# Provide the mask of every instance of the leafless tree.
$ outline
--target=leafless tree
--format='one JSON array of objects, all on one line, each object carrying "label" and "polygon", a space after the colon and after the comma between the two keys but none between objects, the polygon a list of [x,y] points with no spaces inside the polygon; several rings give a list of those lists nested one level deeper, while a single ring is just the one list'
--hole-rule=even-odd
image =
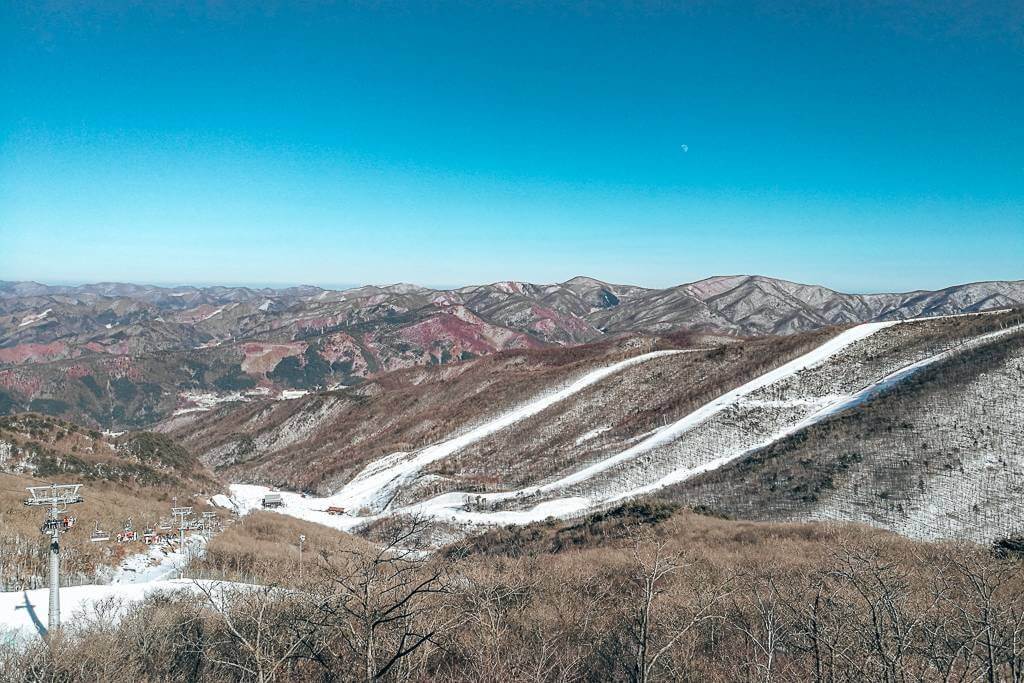
[{"label": "leafless tree", "polygon": [[731,625],[742,633],[752,650],[751,661],[761,680],[768,683],[774,678],[776,667],[776,657],[782,644],[788,637],[790,628],[785,607],[785,599],[781,596],[774,577],[770,575],[750,577],[745,590],[734,602],[733,617],[730,621]]},{"label": "leafless tree", "polygon": [[353,662],[361,679],[368,681],[378,680],[394,672],[410,656],[452,625],[440,598],[452,591],[450,574],[441,562],[429,558],[424,551],[424,538],[430,529],[426,518],[407,518],[391,522],[377,532],[374,545],[322,553],[321,586],[316,600],[317,612],[316,619],[328,629],[329,648],[334,658]]},{"label": "leafless tree", "polygon": [[[978,678],[993,683],[999,680],[1024,681],[1024,597],[1021,593],[1020,566],[1016,562],[995,560],[982,556],[976,549],[958,547],[951,549],[947,558],[948,566],[941,598],[943,603],[954,616],[951,620],[958,632],[969,662],[973,662],[979,671]],[[965,662],[965,668],[970,669],[969,663]]]},{"label": "leafless tree", "polygon": [[[194,586],[223,626],[223,642],[201,642],[201,649],[211,664],[233,670],[260,683],[274,680],[281,668],[294,659],[298,651],[307,645],[315,630],[315,624],[300,617],[288,607],[297,606],[301,612],[308,603],[304,596],[271,586],[248,586],[229,589],[226,584],[195,581]],[[222,651],[239,655],[232,657],[223,656]]]},{"label": "leafless tree", "polygon": [[642,683],[649,681],[663,657],[704,622],[722,617],[712,611],[715,605],[728,594],[728,582],[705,586],[693,596],[695,600],[688,606],[674,606],[670,610],[663,602],[672,580],[689,567],[680,553],[670,551],[666,541],[656,538],[647,530],[634,528],[629,531],[630,545],[630,562],[626,582],[627,618],[624,624],[625,642],[621,648],[623,655],[628,659],[627,674],[630,680]]}]

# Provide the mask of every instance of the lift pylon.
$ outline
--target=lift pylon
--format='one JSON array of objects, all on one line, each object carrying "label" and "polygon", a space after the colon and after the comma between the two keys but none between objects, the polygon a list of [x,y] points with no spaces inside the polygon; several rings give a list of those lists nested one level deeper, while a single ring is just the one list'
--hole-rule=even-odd
[{"label": "lift pylon", "polygon": [[60,555],[59,536],[74,526],[76,519],[65,514],[69,505],[84,501],[79,493],[81,484],[53,484],[47,486],[26,487],[30,496],[24,501],[26,506],[47,507],[47,516],[41,527],[41,532],[50,537],[49,574],[49,596],[48,633],[53,633],[60,625],[59,575],[60,567]]}]

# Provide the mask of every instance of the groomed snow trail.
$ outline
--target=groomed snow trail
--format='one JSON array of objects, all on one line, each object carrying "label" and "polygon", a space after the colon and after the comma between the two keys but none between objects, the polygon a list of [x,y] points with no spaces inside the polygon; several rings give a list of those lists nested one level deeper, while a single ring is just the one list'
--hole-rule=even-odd
[{"label": "groomed snow trail", "polygon": [[677,350],[665,350],[640,355],[589,372],[562,389],[541,396],[453,438],[411,453],[398,452],[372,462],[338,492],[326,499],[317,499],[319,504],[343,507],[350,510],[366,508],[375,513],[384,511],[401,487],[418,476],[423,468],[515,423],[530,417],[606,378],[629,367],[653,359],[684,352]]},{"label": "groomed snow trail", "polygon": [[134,584],[147,583],[167,579],[185,567],[191,558],[202,554],[205,550],[206,539],[201,536],[186,536],[184,553],[177,550],[170,551],[164,546],[157,544],[150,546],[147,552],[133,555],[126,558],[110,577],[110,584]]},{"label": "groomed snow trail", "polygon": [[790,427],[775,433],[757,445],[728,454],[698,467],[679,469],[650,484],[623,492],[606,500],[610,503],[646,494],[718,468],[845,411],[863,404],[928,367],[972,349],[980,347],[1005,336],[1024,330],[1024,324],[1011,327],[982,335],[961,345],[934,355],[894,371],[871,385],[852,394],[835,398],[815,413]]},{"label": "groomed snow trail", "polygon": [[[850,345],[898,322],[894,321],[860,325],[844,332],[804,355],[779,367],[716,399],[623,452],[548,484],[502,493],[475,495],[459,492],[446,494],[396,510],[390,513],[419,513],[465,523],[527,523],[552,516],[563,517],[578,513],[601,503],[586,497],[576,496],[543,502],[528,510],[473,512],[464,509],[470,499],[491,502],[497,502],[558,490],[582,481],[668,441],[730,406],[742,396],[826,360]],[[338,493],[326,498],[307,498],[283,492],[283,513],[347,530],[380,516],[401,486],[418,474],[423,467],[522,419],[529,417],[630,365],[677,352],[667,351],[646,354],[591,372],[564,389],[544,396],[507,413],[460,436],[411,454],[396,453],[371,463]],[[240,511],[259,507],[262,496],[269,488],[235,484],[231,488],[233,500]],[[368,506],[372,514],[358,516],[330,516],[323,511],[329,506],[339,506],[351,511]]]},{"label": "groomed snow trail", "polygon": [[[815,410],[807,417],[785,427],[752,447],[737,448],[699,466],[678,468],[652,482],[604,495],[574,495],[544,500],[527,509],[480,511],[467,509],[472,504],[498,503],[564,491],[673,441],[744,400],[750,394],[824,363],[849,347],[891,326],[931,320],[935,318],[861,324],[840,334],[815,349],[715,399],[622,452],[592,464],[552,482],[513,491],[488,494],[448,493],[391,511],[385,514],[421,514],[466,525],[523,524],[551,517],[567,517],[651,492],[718,468],[750,452],[861,403],[939,361],[1024,329],[1024,324],[980,336],[953,348],[897,369],[867,387],[848,394],[834,394],[809,400],[793,400]],[[412,458],[401,452],[372,463],[337,495],[322,499],[304,498],[296,494],[282,493],[286,505],[280,512],[348,531],[382,515],[397,489],[426,465],[516,421],[527,417],[576,392],[567,389],[540,400],[546,403],[533,411],[534,402],[452,440],[419,451]],[[323,511],[327,505],[339,505],[354,510],[345,500],[384,501],[372,514],[363,516],[328,516]],[[241,511],[258,507],[266,487],[232,485],[232,499]],[[588,385],[616,371],[614,365],[586,376],[581,382],[599,373]]]}]

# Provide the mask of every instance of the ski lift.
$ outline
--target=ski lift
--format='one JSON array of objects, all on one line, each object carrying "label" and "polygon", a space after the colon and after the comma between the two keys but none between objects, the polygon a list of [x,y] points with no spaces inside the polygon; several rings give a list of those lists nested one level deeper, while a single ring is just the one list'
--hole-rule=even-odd
[{"label": "ski lift", "polygon": [[129,531],[123,531],[119,533],[117,538],[118,542],[123,543],[133,542],[138,540],[138,532],[134,530]]},{"label": "ski lift", "polygon": [[159,522],[158,527],[161,531],[169,531],[172,529],[172,525],[171,520],[165,517],[161,517]]},{"label": "ski lift", "polygon": [[122,532],[119,533],[117,538],[118,542],[123,543],[138,541],[138,532],[134,529],[133,520],[130,516],[124,523]]},{"label": "ski lift", "polygon": [[110,537],[108,533],[100,529],[99,523],[97,519],[94,526],[94,529],[91,533],[90,538],[90,542],[101,542],[108,541]]},{"label": "ski lift", "polygon": [[158,536],[153,528],[149,527],[144,529],[143,536],[143,542],[149,546],[157,541]]}]

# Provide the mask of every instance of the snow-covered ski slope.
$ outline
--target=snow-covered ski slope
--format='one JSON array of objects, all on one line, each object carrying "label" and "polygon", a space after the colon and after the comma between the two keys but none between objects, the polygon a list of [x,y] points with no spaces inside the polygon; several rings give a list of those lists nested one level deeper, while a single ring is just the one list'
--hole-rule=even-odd
[{"label": "snow-covered ski slope", "polygon": [[[400,491],[418,477],[425,465],[447,457],[473,442],[535,414],[618,371],[628,361],[592,372],[571,386],[502,415],[462,435],[413,453],[396,453],[374,462],[340,491],[329,498],[306,498],[285,492],[281,512],[347,530],[385,514],[418,513],[462,524],[493,524],[526,523],[551,516],[566,517],[596,509],[679,482],[715,468],[862,401],[943,358],[1021,331],[1020,326],[956,342],[927,343],[926,325],[936,325],[936,318],[870,323],[851,328],[809,352],[721,396],[627,448],[548,481],[514,491],[487,494],[447,493],[402,506],[391,505]],[[235,485],[231,493],[240,510],[256,507],[267,488]],[[331,517],[323,512],[327,506],[345,507],[351,514]],[[631,359],[634,364],[654,355],[650,354]]]},{"label": "snow-covered ski slope", "polygon": [[[159,592],[199,591],[203,588],[217,591],[252,586],[228,581],[195,580],[171,578],[183,568],[191,557],[205,551],[205,539],[200,536],[189,536],[183,552],[154,545],[146,552],[128,556],[109,577],[109,583],[64,587],[60,591],[62,625],[71,626],[96,616],[98,606],[107,602],[117,602],[119,608],[112,612],[103,611],[104,617],[116,617],[121,608],[144,599],[149,595]],[[23,642],[36,635],[45,635],[49,612],[49,588],[21,591],[0,592],[0,640]]]},{"label": "snow-covered ski slope", "polygon": [[[118,603],[119,608],[143,600],[146,596],[162,592],[199,591],[201,586],[210,589],[238,585],[227,582],[183,579],[173,579],[136,583],[89,585],[66,587],[60,590],[62,626],[72,627],[84,620],[96,617],[98,606],[109,601]],[[23,642],[37,636],[45,635],[49,614],[49,588],[23,591],[0,592],[0,641]],[[103,609],[104,620],[117,614],[117,609],[113,614]]]},{"label": "snow-covered ski slope", "polygon": [[416,478],[425,466],[447,457],[465,447],[513,424],[536,414],[623,369],[652,359],[674,354],[681,351],[656,351],[631,358],[592,371],[562,389],[541,396],[461,434],[455,437],[412,453],[401,452],[392,454],[371,463],[336,494],[329,499],[329,504],[356,510],[364,508],[371,512],[380,512],[386,509],[397,491],[404,485]]},{"label": "snow-covered ski slope", "polygon": [[[415,480],[426,466],[444,458],[513,424],[533,416],[614,374],[632,366],[658,358],[686,352],[686,350],[666,350],[642,354],[589,372],[563,388],[542,395],[452,438],[414,452],[397,452],[374,461],[336,493],[328,498],[307,498],[296,494],[282,493],[286,502],[285,513],[338,527],[349,528],[365,520],[347,516],[342,518],[325,515],[322,511],[331,506],[341,507],[351,511],[365,511],[364,517],[377,515],[385,511],[402,487]],[[232,505],[241,511],[260,506],[263,494],[269,490],[265,486],[233,485],[232,489]]]}]

